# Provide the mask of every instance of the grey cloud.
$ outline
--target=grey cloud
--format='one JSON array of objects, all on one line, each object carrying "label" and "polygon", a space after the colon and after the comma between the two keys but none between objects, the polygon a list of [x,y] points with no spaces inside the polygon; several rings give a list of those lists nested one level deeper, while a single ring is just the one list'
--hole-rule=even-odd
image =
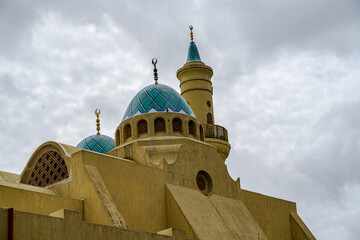
[{"label": "grey cloud", "polygon": [[323,115],[320,119],[311,135],[307,136],[300,140],[296,150],[293,154],[297,161],[295,168],[316,181],[322,184],[329,192],[334,197],[341,198],[345,186],[350,184],[360,184],[360,176],[358,171],[360,168],[360,128],[360,102],[353,102],[349,103],[342,103]]},{"label": "grey cloud", "polygon": [[357,206],[359,178],[354,169],[358,168],[359,118],[358,114],[359,64],[359,1],[300,1],[177,1],[140,1],[135,4],[129,1],[37,1],[28,2],[0,1],[0,29],[7,34],[0,39],[0,96],[3,116],[0,120],[4,128],[0,142],[0,170],[19,172],[37,146],[49,139],[75,145],[83,138],[95,132],[94,108],[101,108],[101,132],[112,136],[130,100],[140,89],[153,81],[151,59],[158,57],[159,81],[178,89],[176,70],[185,63],[189,38],[188,24],[193,24],[196,43],[203,61],[214,69],[214,106],[216,123],[225,126],[229,131],[232,150],[226,162],[233,178],[241,177],[241,187],[297,202],[300,214],[318,239],[336,239],[337,235],[349,240],[357,236],[356,223],[360,213]]},{"label": "grey cloud", "polygon": [[[242,58],[243,62],[240,62],[242,70],[246,72],[251,71],[262,65],[270,61],[284,48],[301,50],[304,51],[315,50],[325,52],[333,52],[340,55],[348,55],[359,51],[359,47],[360,35],[358,31],[360,25],[360,21],[358,15],[360,5],[358,1],[308,1],[266,1],[248,2],[238,1],[231,4],[232,12],[229,8],[229,2],[225,2],[208,4],[204,12],[209,12],[213,17],[209,18],[208,31],[205,32],[207,41],[210,46],[217,49],[223,53],[224,58],[232,57],[233,58]],[[217,44],[220,39],[221,45]],[[216,28],[216,32],[211,30]],[[220,50],[219,47],[225,48]]]},{"label": "grey cloud", "polygon": [[17,49],[25,40],[29,41],[29,28],[33,22],[38,16],[36,11],[31,5],[26,3],[26,1],[0,1],[0,29],[1,33],[0,44],[0,54],[7,57],[12,59],[16,57]]}]

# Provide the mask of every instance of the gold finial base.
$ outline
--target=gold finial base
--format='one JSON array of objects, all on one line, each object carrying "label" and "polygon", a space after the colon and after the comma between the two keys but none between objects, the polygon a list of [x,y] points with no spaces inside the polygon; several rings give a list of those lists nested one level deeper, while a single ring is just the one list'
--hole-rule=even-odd
[{"label": "gold finial base", "polygon": [[193,27],[191,24],[189,27],[190,31],[191,43],[194,42],[193,39],[193,34],[192,29],[193,31]]},{"label": "gold finial base", "polygon": [[96,117],[97,115],[96,123],[97,129],[96,127],[97,133],[97,135],[100,135],[100,121],[99,117],[100,113],[100,109],[96,109],[95,112]]},{"label": "gold finial base", "polygon": [[157,58],[153,58],[152,61],[153,66],[154,64],[154,71],[153,69],[154,73],[154,76],[155,84],[159,84],[158,83],[157,79],[158,81],[158,75],[156,66],[157,60]]}]

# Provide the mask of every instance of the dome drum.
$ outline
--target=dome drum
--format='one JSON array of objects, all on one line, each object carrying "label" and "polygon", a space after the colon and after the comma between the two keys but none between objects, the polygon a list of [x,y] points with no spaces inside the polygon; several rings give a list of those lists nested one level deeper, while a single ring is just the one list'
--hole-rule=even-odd
[{"label": "dome drum", "polygon": [[130,118],[122,122],[118,127],[115,133],[115,137],[116,147],[123,144],[137,139],[149,137],[166,136],[178,136],[194,138],[203,141],[204,137],[204,133],[203,128],[198,120],[194,117],[185,114],[170,112],[157,112],[155,113],[150,113],[138,115]]}]

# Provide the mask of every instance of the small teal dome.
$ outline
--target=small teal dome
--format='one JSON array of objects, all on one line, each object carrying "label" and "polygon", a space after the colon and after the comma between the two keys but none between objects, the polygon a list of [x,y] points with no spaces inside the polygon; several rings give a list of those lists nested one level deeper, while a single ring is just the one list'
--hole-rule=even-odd
[{"label": "small teal dome", "polygon": [[185,62],[199,61],[201,62],[200,56],[196,45],[195,42],[191,42],[188,50],[187,61]]},{"label": "small teal dome", "polygon": [[195,117],[189,105],[183,97],[176,91],[172,88],[166,85],[162,84],[152,84],[140,90],[132,100],[127,108],[123,117],[122,121],[137,115],[142,114],[154,112],[165,112],[167,111],[172,112],[176,112],[186,114]]},{"label": "small teal dome", "polygon": [[80,142],[76,147],[100,153],[106,153],[115,148],[115,140],[112,138],[105,135],[97,134],[96,134],[88,137],[87,137]]}]

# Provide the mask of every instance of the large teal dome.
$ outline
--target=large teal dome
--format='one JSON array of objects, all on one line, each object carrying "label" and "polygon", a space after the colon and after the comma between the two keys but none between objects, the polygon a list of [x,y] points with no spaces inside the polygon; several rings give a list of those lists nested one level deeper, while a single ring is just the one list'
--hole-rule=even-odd
[{"label": "large teal dome", "polygon": [[115,148],[115,140],[112,138],[105,135],[97,134],[84,138],[76,147],[80,148],[100,153],[106,153]]},{"label": "large teal dome", "polygon": [[176,91],[172,88],[166,85],[162,84],[152,84],[140,90],[132,100],[126,110],[122,120],[123,121],[134,116],[147,113],[156,112],[166,112],[164,111],[183,113],[195,117],[189,105],[183,97]]}]

